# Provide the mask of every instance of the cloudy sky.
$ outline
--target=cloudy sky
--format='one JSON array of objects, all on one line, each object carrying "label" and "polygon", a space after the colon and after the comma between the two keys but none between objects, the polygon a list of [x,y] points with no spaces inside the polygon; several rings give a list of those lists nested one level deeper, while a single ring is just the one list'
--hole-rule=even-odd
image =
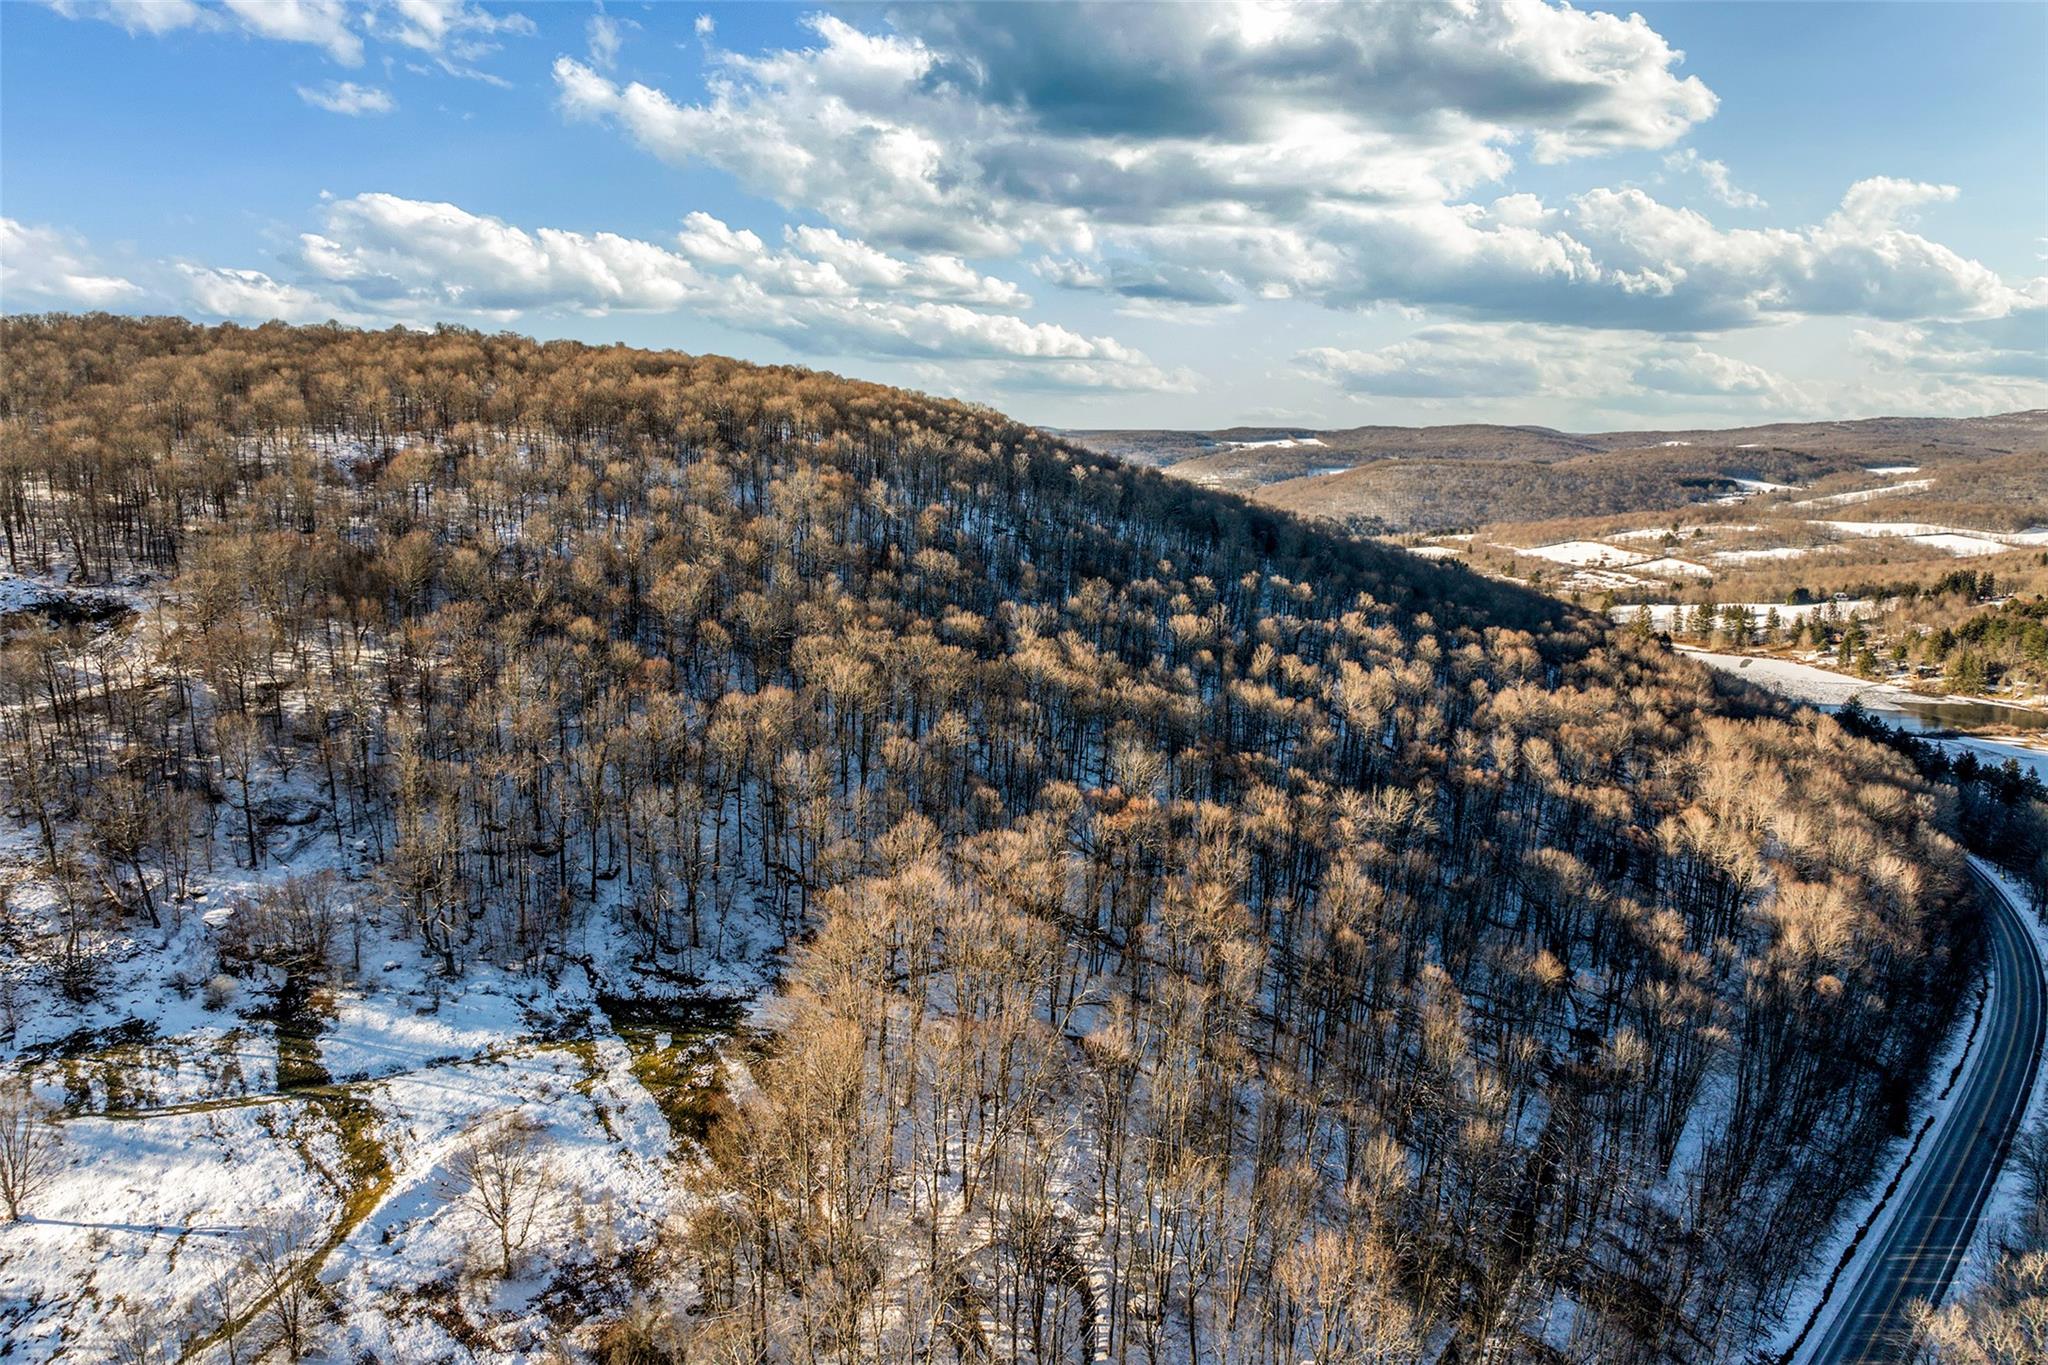
[{"label": "cloudy sky", "polygon": [[1508,420],[1583,429],[2048,407],[2048,5],[1696,4],[1574,8],[1528,0],[1336,5],[487,5],[458,0],[59,0],[0,4],[0,305],[11,311],[100,308],[221,319],[465,325],[791,361],[994,403],[1025,419],[1057,425],[1180,426]]}]

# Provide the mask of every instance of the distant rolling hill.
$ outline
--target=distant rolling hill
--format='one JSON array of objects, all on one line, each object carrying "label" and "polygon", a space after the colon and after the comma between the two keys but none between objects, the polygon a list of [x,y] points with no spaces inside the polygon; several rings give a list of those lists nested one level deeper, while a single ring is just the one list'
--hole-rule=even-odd
[{"label": "distant rolling hill", "polygon": [[1811,486],[1847,476],[1863,479],[1871,469],[1914,465],[1943,480],[1942,500],[1951,504],[2002,503],[2009,512],[2027,513],[2031,498],[2048,517],[2048,489],[2038,488],[2036,456],[2048,451],[2048,410],[1972,418],[1883,418],[1838,422],[1781,423],[1720,430],[1567,433],[1541,427],[1464,424],[1417,428],[1376,426],[1336,429],[1241,427],[1212,431],[1108,430],[1061,433],[1077,444],[1207,486],[1243,492],[1279,507],[1384,532],[1440,531],[1506,520],[1525,521],[1671,508],[1742,490],[1744,480]]}]

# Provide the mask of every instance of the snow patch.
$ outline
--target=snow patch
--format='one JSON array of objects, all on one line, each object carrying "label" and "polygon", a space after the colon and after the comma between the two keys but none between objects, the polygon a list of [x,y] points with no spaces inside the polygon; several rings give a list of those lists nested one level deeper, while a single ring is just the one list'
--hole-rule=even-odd
[{"label": "snow patch", "polygon": [[1500,546],[1520,554],[1576,566],[1628,566],[1640,562],[1644,557],[1634,552],[1596,541],[1575,540],[1528,548]]},{"label": "snow patch", "polygon": [[1923,491],[1934,486],[1936,479],[1926,478],[1906,481],[1874,488],[1821,496],[1798,501],[1791,505],[1798,507],[1818,507],[1854,504],[1896,494]]},{"label": "snow patch", "polygon": [[1945,533],[1935,533],[1909,537],[1912,543],[1939,549],[1958,556],[1971,557],[2004,553],[2013,547],[1999,541],[1979,536]]},{"label": "snow patch", "polygon": [[1712,576],[1712,570],[1706,566],[1687,560],[1667,556],[1640,562],[1630,566],[1637,571],[1661,577],[1683,577],[1706,578]]}]

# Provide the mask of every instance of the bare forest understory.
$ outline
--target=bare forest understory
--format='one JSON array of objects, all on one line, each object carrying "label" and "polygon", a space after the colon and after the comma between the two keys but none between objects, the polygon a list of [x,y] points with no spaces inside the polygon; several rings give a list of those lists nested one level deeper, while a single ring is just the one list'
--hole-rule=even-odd
[{"label": "bare forest understory", "polygon": [[0,1228],[0,1329],[19,1359],[1222,1362],[1737,1361],[1769,1339],[1846,1198],[1865,1186],[1961,1004],[1976,949],[1955,790],[1826,716],[1769,701],[1591,613],[1076,448],[982,409],[791,368],[467,333],[220,327],[94,316],[0,322],[0,532],[4,532],[0,1167],[21,1215]]}]

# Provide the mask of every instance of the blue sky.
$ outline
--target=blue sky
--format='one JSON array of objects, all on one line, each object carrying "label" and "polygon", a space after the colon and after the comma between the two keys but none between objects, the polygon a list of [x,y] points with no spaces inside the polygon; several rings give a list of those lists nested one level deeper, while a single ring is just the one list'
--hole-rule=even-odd
[{"label": "blue sky", "polygon": [[1582,429],[2048,407],[2048,5],[1688,4],[1575,9],[1528,0],[1333,6],[1074,6],[482,5],[466,0],[18,0],[0,7],[0,306],[420,325],[435,321],[794,362],[981,400],[1049,425],[1176,426],[1507,420]]}]

